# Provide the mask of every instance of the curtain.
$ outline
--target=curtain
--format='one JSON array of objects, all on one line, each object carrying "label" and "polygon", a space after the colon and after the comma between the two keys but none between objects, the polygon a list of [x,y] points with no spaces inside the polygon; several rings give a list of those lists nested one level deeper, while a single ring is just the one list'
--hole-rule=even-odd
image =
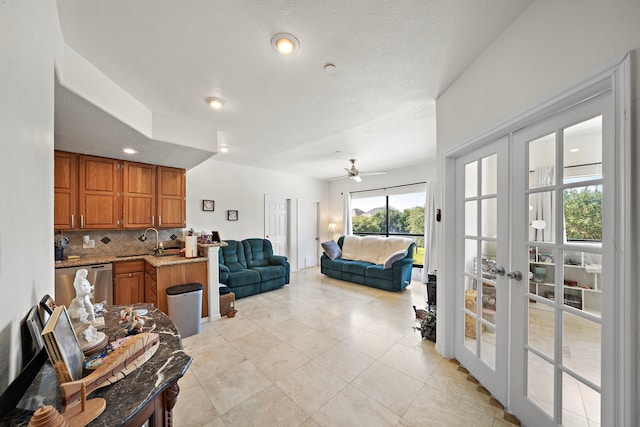
[{"label": "curtain", "polygon": [[348,192],[344,192],[343,213],[343,235],[351,235],[353,232],[351,213],[351,194]]},{"label": "curtain", "polygon": [[[537,193],[533,193],[530,199],[530,241],[553,241],[555,238],[555,227],[553,213],[554,193],[550,190]],[[531,174],[530,180],[532,188],[544,188],[553,185],[554,181],[554,166],[543,166],[535,169]]]},{"label": "curtain", "polygon": [[426,185],[425,194],[424,234],[424,244],[425,248],[422,277],[422,282],[427,283],[429,274],[436,274],[436,261],[435,257],[436,251],[435,218],[435,190],[436,192],[435,182],[431,181],[427,181]]}]

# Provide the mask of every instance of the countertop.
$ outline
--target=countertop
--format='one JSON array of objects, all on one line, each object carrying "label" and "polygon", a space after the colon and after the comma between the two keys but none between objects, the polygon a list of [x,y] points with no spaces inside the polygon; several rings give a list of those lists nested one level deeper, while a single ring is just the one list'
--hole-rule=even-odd
[{"label": "countertop", "polygon": [[[145,363],[129,375],[109,386],[97,390],[88,397],[103,397],[107,403],[106,410],[89,425],[109,427],[122,425],[130,419],[159,393],[182,377],[190,365],[192,358],[184,352],[180,335],[170,318],[159,310],[148,304],[138,304],[134,306],[150,310],[144,317],[145,321],[143,332],[154,332],[160,335],[160,346],[154,355]],[[0,426],[26,426],[34,410],[42,405],[50,404],[60,410],[61,406],[61,395],[56,374],[50,363],[46,363],[13,412],[0,420]],[[109,306],[105,315],[106,327],[104,331],[110,339],[119,338],[126,335],[118,321],[120,310],[125,306]]]},{"label": "countertop", "polygon": [[112,263],[114,262],[138,260],[143,260],[154,267],[159,267],[178,264],[201,262],[207,261],[207,257],[186,258],[178,255],[169,255],[159,256],[140,254],[135,255],[128,255],[116,256],[112,255],[94,256],[86,256],[74,259],[66,259],[60,262],[55,262],[55,268],[71,267],[98,264]]}]

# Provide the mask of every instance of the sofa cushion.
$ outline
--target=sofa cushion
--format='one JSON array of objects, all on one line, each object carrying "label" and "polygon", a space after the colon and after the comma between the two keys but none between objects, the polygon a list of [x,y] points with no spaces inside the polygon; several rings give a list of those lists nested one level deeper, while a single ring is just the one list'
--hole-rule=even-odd
[{"label": "sofa cushion", "polygon": [[331,260],[335,260],[336,258],[340,258],[342,253],[340,248],[336,242],[332,240],[329,241],[321,243],[321,245],[325,253]]},{"label": "sofa cushion", "polygon": [[244,249],[242,242],[233,240],[226,241],[227,245],[219,248],[219,263],[225,265],[231,273],[243,270],[247,268],[247,264],[245,256]]},{"label": "sofa cushion", "polygon": [[392,267],[393,263],[397,261],[406,257],[407,255],[407,250],[400,250],[396,252],[395,252],[388,257],[384,262],[384,269],[389,269]]},{"label": "sofa cushion", "polygon": [[343,264],[342,269],[343,273],[349,273],[364,276],[365,274],[366,268],[373,264],[365,261],[347,261]]},{"label": "sofa cushion", "polygon": [[273,279],[278,278],[283,278],[286,274],[286,270],[284,266],[258,266],[251,269],[256,271],[260,274],[260,278],[262,282]]},{"label": "sofa cushion", "polygon": [[393,276],[393,271],[390,269],[384,269],[383,266],[378,264],[379,265],[371,265],[367,267],[365,272],[365,276],[369,278],[376,278],[381,279],[392,280]]},{"label": "sofa cushion", "polygon": [[376,264],[384,264],[385,260],[392,254],[400,250],[406,250],[413,243],[413,239],[401,237],[361,236],[348,235],[344,237],[342,248],[342,258],[366,261]]},{"label": "sofa cushion", "polygon": [[245,269],[240,271],[230,273],[226,283],[228,287],[232,288],[234,287],[260,283],[261,280],[260,275],[257,271],[253,270]]},{"label": "sofa cushion", "polygon": [[266,239],[256,238],[250,238],[242,241],[248,266],[250,268],[261,266],[269,266],[269,258],[274,255],[270,241]]}]

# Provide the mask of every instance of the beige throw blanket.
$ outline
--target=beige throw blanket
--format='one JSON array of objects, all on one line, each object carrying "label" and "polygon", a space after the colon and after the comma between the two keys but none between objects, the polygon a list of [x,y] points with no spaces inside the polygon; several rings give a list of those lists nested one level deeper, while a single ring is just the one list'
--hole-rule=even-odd
[{"label": "beige throw blanket", "polygon": [[356,260],[360,260],[370,262],[377,264],[384,264],[385,260],[395,252],[408,249],[413,240],[409,238],[401,237],[359,236],[348,235],[344,237],[341,257],[345,259]]}]

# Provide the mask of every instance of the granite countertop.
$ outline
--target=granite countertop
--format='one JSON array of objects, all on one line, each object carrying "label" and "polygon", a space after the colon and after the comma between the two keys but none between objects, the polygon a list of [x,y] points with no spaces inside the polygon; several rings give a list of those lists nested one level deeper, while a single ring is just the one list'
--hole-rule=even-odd
[{"label": "granite countertop", "polygon": [[[170,318],[150,304],[136,304],[133,308],[145,308],[149,310],[144,317],[145,323],[142,332],[154,332],[160,335],[160,345],[155,354],[145,363],[129,375],[114,384],[97,390],[87,397],[103,397],[106,401],[106,410],[89,425],[109,427],[122,425],[131,418],[146,404],[171,384],[176,383],[186,372],[192,361],[192,357],[184,352],[180,335]],[[47,361],[14,411],[0,420],[0,426],[26,426],[33,412],[42,405],[51,405],[61,410],[61,395],[58,380],[50,363]],[[109,338],[109,342],[127,335],[119,323],[120,310],[125,306],[108,306],[105,321],[106,326],[103,331]]]},{"label": "granite countertop", "polygon": [[88,256],[72,259],[66,259],[60,262],[55,262],[55,268],[69,267],[109,263],[122,261],[143,260],[154,267],[160,267],[170,265],[186,263],[203,262],[209,258],[200,256],[193,258],[185,258],[184,256],[176,255],[170,255],[156,256],[149,254],[137,254],[135,255],[125,255],[117,256],[113,255],[93,256]]}]

